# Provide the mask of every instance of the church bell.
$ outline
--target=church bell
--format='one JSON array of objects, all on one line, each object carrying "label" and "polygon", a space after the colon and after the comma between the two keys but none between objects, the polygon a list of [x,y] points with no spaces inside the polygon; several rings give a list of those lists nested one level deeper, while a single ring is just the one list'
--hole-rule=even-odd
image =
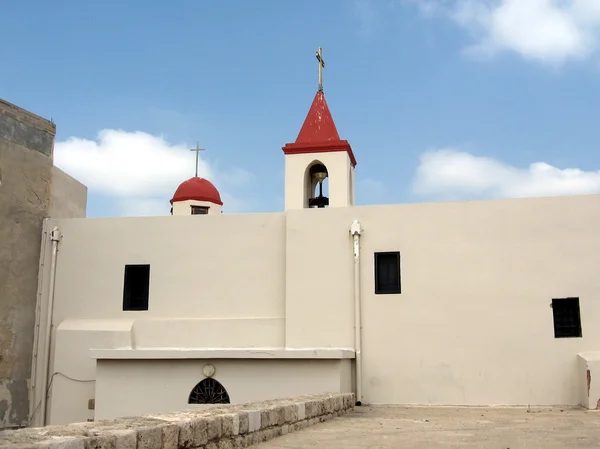
[{"label": "church bell", "polygon": [[[311,167],[310,172],[311,182],[311,186],[315,186],[318,182],[319,194],[317,197],[313,197],[309,198],[309,207],[313,207],[322,208],[329,205],[329,198],[323,195],[323,188],[322,184],[324,180],[328,177],[328,173],[326,167],[321,164],[316,164]],[[313,192],[314,195],[314,189]]]}]

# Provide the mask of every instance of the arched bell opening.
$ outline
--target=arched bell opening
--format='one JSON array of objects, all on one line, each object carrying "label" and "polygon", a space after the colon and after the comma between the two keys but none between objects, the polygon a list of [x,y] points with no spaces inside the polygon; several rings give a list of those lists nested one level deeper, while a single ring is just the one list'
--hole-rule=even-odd
[{"label": "arched bell opening", "polygon": [[305,207],[312,208],[323,208],[329,206],[328,187],[328,171],[325,165],[319,161],[314,161],[306,168],[305,179]]}]

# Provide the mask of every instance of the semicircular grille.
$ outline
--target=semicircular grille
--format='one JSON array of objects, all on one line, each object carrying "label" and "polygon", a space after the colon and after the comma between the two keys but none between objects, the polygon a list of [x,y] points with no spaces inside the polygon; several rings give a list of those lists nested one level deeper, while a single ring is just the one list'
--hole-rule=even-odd
[{"label": "semicircular grille", "polygon": [[230,404],[230,399],[227,392],[220,382],[212,378],[206,378],[197,384],[190,393],[188,403],[191,404]]}]

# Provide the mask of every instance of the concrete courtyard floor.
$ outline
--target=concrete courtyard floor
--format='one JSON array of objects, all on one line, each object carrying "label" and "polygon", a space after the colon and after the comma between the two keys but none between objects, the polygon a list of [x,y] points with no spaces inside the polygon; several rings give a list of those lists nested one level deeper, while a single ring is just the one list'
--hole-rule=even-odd
[{"label": "concrete courtyard floor", "polygon": [[334,449],[339,448],[395,448],[476,448],[513,449],[528,448],[537,449],[600,448],[600,412],[580,409],[532,409],[528,412],[526,408],[463,408],[363,406],[341,417],[256,445],[257,449],[281,449],[322,447]]}]

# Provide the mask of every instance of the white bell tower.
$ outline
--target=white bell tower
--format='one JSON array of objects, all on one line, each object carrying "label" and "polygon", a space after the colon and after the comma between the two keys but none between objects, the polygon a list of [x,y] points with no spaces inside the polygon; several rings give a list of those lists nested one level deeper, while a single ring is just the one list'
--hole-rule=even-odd
[{"label": "white bell tower", "polygon": [[[348,140],[341,140],[324,96],[322,84],[322,69],[325,65],[322,55],[322,48],[316,54],[319,65],[319,90],[315,96],[307,116],[295,142],[286,144],[283,148],[285,156],[285,210],[319,207],[348,207],[354,205],[354,170],[357,163]],[[328,183],[328,192],[323,192],[323,181]]]}]

